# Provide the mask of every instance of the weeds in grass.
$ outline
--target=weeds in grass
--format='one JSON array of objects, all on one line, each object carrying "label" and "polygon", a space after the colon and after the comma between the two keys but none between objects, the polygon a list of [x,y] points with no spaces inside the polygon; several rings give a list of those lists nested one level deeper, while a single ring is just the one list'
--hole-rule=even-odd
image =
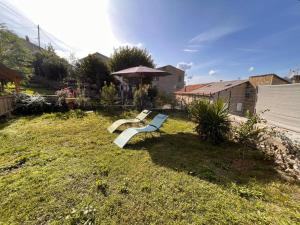
[{"label": "weeds in grass", "polygon": [[77,209],[73,209],[71,213],[66,217],[66,220],[67,224],[74,225],[92,225],[96,224],[96,219],[95,214],[96,210],[94,207],[90,206],[87,206],[82,209],[76,210]]},{"label": "weeds in grass", "polygon": [[244,185],[238,185],[235,183],[231,183],[230,187],[233,192],[244,198],[249,199],[263,199],[263,193],[258,190],[254,189],[255,188],[248,187]]},{"label": "weeds in grass", "polygon": [[107,182],[103,180],[98,180],[100,179],[96,180],[96,184],[97,190],[101,192],[104,196],[107,196],[108,194],[108,187],[109,189]]}]

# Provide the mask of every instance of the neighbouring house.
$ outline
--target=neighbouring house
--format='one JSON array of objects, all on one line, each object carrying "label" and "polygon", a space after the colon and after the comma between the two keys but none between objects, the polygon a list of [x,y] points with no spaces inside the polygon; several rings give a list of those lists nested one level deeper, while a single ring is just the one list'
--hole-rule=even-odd
[{"label": "neighbouring house", "polygon": [[265,75],[252,76],[247,80],[240,80],[226,81],[214,82],[206,84],[192,85],[187,86],[178,91],[174,93],[178,101],[182,104],[187,104],[196,99],[207,99],[213,101],[220,98],[227,102],[230,113],[236,115],[243,116],[248,111],[252,113],[255,111],[256,95],[257,94],[256,89],[258,85],[267,85],[288,84],[289,82],[278,76],[274,74],[269,74]]},{"label": "neighbouring house", "polygon": [[300,75],[294,75],[291,79],[292,83],[300,83]]},{"label": "neighbouring house", "polygon": [[9,82],[11,82],[15,84],[15,88],[16,92],[19,92],[20,88],[20,83],[23,78],[21,74],[20,74],[16,71],[11,69],[0,63],[0,116],[2,116],[6,114],[9,114],[13,109],[13,96],[6,93],[4,93],[4,85]]},{"label": "neighbouring house", "polygon": [[171,74],[171,75],[160,77],[155,77],[152,82],[152,85],[158,89],[159,91],[164,92],[168,94],[171,94],[180,89],[184,87],[185,72],[171,65],[168,65],[157,68],[157,69],[165,71]]},{"label": "neighbouring house", "polygon": [[98,52],[96,52],[91,55],[95,56],[102,61],[106,63],[108,63],[110,59],[110,58]]}]

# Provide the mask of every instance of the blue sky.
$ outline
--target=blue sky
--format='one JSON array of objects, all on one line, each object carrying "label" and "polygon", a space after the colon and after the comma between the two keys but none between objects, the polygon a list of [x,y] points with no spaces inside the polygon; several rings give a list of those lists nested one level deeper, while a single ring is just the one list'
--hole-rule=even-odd
[{"label": "blue sky", "polygon": [[129,1],[113,0],[110,4],[109,13],[113,26],[115,34],[123,39],[129,39],[134,43],[140,43],[152,53],[156,63],[160,65],[168,64],[184,66],[190,78],[188,82],[203,82],[212,80],[245,78],[254,74],[270,73],[287,74],[289,69],[300,68],[300,1],[294,0],[253,0],[249,1],[239,0],[197,0],[193,1],[157,0],[148,1],[134,0]]},{"label": "blue sky", "polygon": [[[16,10],[20,13],[21,17],[8,16],[11,12],[0,9],[0,20],[17,27],[22,25],[22,16],[26,17],[32,24],[26,20],[26,27],[32,26],[30,30],[19,29],[15,31],[24,36],[31,32],[31,39],[35,40],[36,29],[35,25],[39,23],[43,30],[42,37],[43,41],[48,42],[55,41],[55,37],[73,48],[69,51],[76,52],[79,57],[96,51],[108,55],[112,53],[114,48],[124,45],[138,46],[147,49],[152,55],[157,66],[169,64],[186,69],[187,83],[197,83],[221,80],[243,79],[251,75],[270,73],[276,73],[284,77],[292,69],[300,68],[300,0],[184,0],[125,0],[79,0],[75,1],[63,0],[0,0],[0,3],[10,4],[12,9]],[[14,22],[12,18],[18,18]]]}]

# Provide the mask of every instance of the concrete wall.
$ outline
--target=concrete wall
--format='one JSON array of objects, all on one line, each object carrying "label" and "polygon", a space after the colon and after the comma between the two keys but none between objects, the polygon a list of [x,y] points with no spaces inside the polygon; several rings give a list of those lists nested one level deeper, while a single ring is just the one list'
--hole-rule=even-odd
[{"label": "concrete wall", "polygon": [[300,84],[295,84],[277,85],[273,85],[259,86],[258,89],[257,101],[256,108],[256,112],[259,113],[265,110],[269,110],[262,115],[267,121],[275,125],[300,133],[300,103],[299,99],[300,93]]},{"label": "concrete wall", "polygon": [[184,87],[184,80],[185,72],[172,66],[164,66],[166,67],[161,67],[157,69],[163,70],[170,73],[171,75],[166,76],[162,77],[157,77],[153,79],[152,85],[157,87],[159,91],[166,92],[164,93],[170,94]]}]

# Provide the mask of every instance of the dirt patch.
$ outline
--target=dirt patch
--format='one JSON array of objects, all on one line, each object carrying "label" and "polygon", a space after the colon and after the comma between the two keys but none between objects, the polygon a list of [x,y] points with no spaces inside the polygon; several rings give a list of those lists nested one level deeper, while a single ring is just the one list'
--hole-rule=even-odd
[{"label": "dirt patch", "polygon": [[238,171],[241,172],[253,169],[255,165],[255,162],[252,160],[247,160],[237,159],[232,162],[232,167]]}]

